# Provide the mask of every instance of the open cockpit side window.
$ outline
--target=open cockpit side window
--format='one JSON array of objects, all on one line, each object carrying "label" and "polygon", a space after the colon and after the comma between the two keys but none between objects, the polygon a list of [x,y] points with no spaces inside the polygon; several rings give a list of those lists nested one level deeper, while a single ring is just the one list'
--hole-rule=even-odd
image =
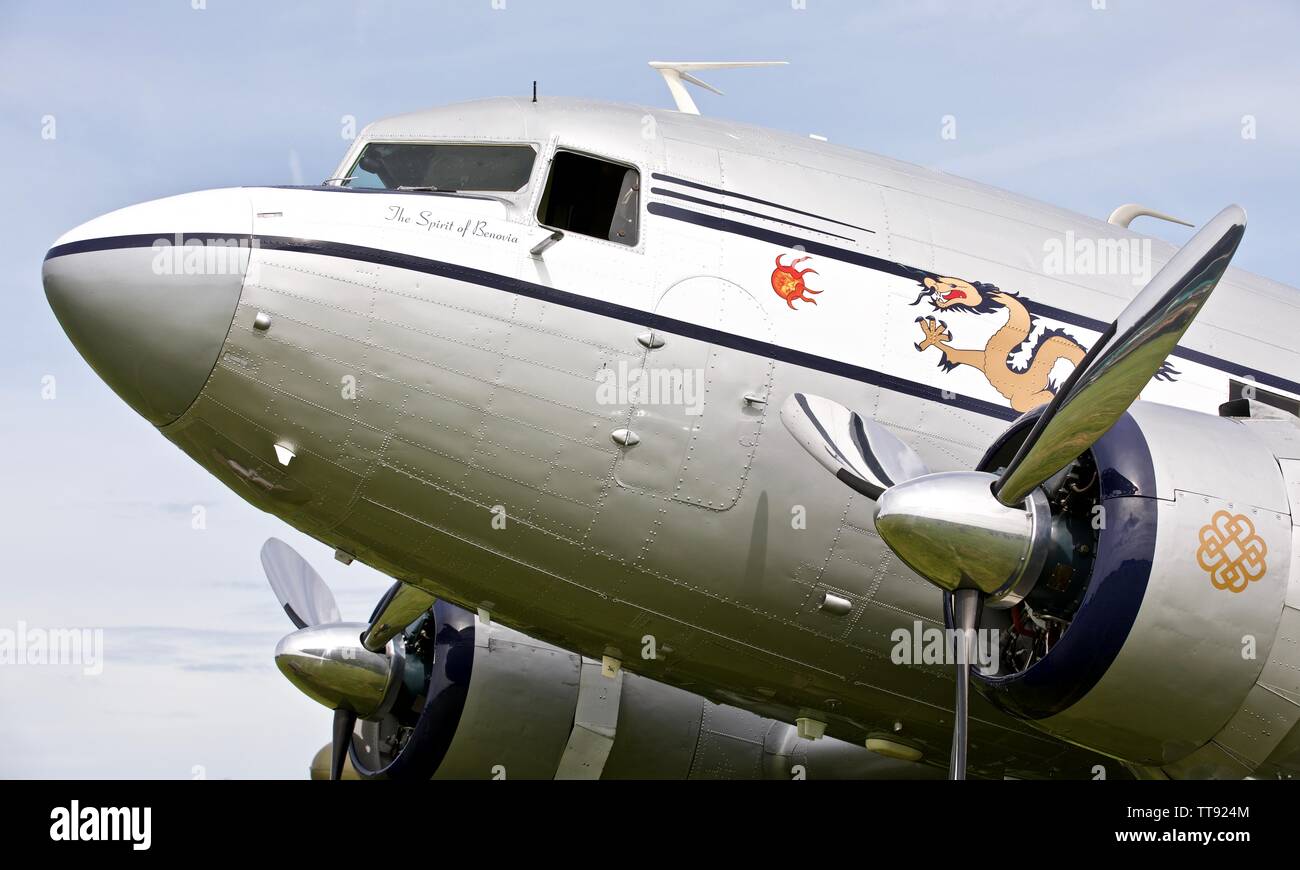
[{"label": "open cockpit side window", "polygon": [[420,190],[435,191],[516,192],[527,186],[537,152],[529,145],[441,143],[401,143],[369,142],[364,148],[342,184],[354,188]]},{"label": "open cockpit side window", "polygon": [[538,211],[538,221],[543,226],[598,238],[630,246],[637,245],[639,224],[640,176],[636,168],[583,154],[560,150],[555,155]]}]

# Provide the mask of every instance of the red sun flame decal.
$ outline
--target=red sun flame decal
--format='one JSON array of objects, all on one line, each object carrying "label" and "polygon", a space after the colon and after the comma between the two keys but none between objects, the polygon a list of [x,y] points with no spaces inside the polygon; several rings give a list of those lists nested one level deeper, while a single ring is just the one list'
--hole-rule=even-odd
[{"label": "red sun flame decal", "polygon": [[775,263],[776,267],[771,276],[771,284],[773,289],[786,303],[793,310],[797,310],[793,304],[795,300],[806,301],[815,305],[817,301],[804,294],[818,294],[823,292],[806,287],[804,276],[808,274],[819,274],[809,267],[801,271],[794,268],[799,264],[811,258],[800,257],[791,261],[788,265],[782,265],[781,260],[785,254],[777,255]]}]

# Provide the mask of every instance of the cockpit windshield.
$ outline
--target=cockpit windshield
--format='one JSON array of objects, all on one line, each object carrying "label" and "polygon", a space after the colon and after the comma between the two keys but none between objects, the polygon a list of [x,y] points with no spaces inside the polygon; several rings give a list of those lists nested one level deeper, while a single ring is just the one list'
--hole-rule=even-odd
[{"label": "cockpit windshield", "polygon": [[525,187],[529,179],[535,157],[535,150],[528,145],[400,143],[371,142],[366,145],[342,185],[355,188],[460,191],[513,192]]}]

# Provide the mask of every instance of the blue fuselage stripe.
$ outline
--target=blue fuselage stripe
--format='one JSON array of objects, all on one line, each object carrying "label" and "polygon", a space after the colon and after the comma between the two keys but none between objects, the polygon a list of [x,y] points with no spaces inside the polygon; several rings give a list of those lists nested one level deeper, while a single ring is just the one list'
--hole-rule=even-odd
[{"label": "blue fuselage stripe", "polygon": [[[659,315],[599,299],[448,262],[385,250],[343,243],[278,236],[253,236],[214,232],[181,234],[181,243],[216,239],[228,244],[243,241],[260,248],[337,257],[447,277],[687,337],[794,365],[851,379],[880,388],[1007,421],[1019,415],[1006,405],[966,396],[846,362]],[[873,256],[713,216],[705,215],[654,201],[648,205],[650,213],[722,231],[736,233],[786,248],[801,247],[806,253],[824,256],[880,272],[918,281],[932,273]],[[80,240],[51,248],[44,259],[80,253],[176,243],[176,233],[148,233]],[[1223,371],[1300,394],[1300,384],[1200,352],[1179,348],[1173,355]],[[1109,324],[1029,301],[1030,312],[1102,332]]]},{"label": "blue fuselage stripe", "polygon": [[807,226],[787,220],[722,203],[715,202],[664,188],[652,187],[650,192],[654,195],[669,197],[698,205],[721,209],[748,216],[783,224],[798,229],[821,233],[823,235],[849,242],[854,242],[852,238]]},{"label": "blue fuselage stripe", "polygon": [[[806,252],[880,272],[921,282],[927,277],[938,279],[941,275],[858,252],[850,251],[831,245],[803,239],[721,217],[703,214],[664,203],[650,202],[647,207],[652,214],[793,249],[797,248]],[[1170,356],[1216,369],[1225,373],[1255,380],[1259,384],[1276,387],[1293,393],[1300,393],[1300,383],[1197,350],[1178,346]],[[1020,299],[1031,314],[1101,333],[1110,327],[1110,323],[1032,300]]]},{"label": "blue fuselage stripe", "polygon": [[701,191],[770,207],[850,228],[874,234],[875,230],[861,227],[838,220],[755,197],[656,172],[650,176],[655,179]]}]

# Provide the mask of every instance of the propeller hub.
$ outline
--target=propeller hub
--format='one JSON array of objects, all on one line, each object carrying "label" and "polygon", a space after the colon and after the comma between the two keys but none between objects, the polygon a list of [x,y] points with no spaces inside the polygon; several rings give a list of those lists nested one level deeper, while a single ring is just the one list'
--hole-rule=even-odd
[{"label": "propeller hub", "polygon": [[1036,488],[1020,506],[1008,507],[999,502],[991,490],[997,476],[983,472],[945,472],[921,476],[890,487],[876,500],[875,526],[885,543],[912,569],[947,592],[971,588],[991,597],[986,603],[991,607],[1009,607],[1021,600],[1033,586],[1047,554],[1051,518],[1046,496]]},{"label": "propeller hub", "polygon": [[361,636],[368,626],[363,623],[335,623],[305,628],[281,638],[275,652],[275,662],[280,671],[303,693],[330,709],[349,711],[364,719],[379,715],[395,698],[404,670],[403,644],[390,642],[383,652],[371,652],[362,645]]}]

